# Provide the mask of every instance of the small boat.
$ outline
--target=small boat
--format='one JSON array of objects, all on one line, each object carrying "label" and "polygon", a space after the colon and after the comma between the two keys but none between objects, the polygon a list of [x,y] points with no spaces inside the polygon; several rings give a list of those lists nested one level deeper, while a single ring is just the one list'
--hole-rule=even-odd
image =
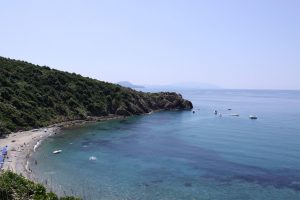
[{"label": "small boat", "polygon": [[254,119],[252,120],[257,119],[257,116],[253,115],[252,115],[251,116],[250,114],[249,119]]},{"label": "small boat", "polygon": [[62,152],[62,150],[57,150],[53,151],[53,154],[58,154]]},{"label": "small boat", "polygon": [[226,110],[230,111],[233,109],[229,108]]},{"label": "small boat", "polygon": [[92,161],[94,161],[98,159],[94,156],[92,156],[88,159]]},{"label": "small boat", "polygon": [[215,109],[214,114],[217,115],[218,113],[217,109],[216,111]]},{"label": "small boat", "polygon": [[229,114],[232,116],[238,117],[240,115],[238,114]]}]

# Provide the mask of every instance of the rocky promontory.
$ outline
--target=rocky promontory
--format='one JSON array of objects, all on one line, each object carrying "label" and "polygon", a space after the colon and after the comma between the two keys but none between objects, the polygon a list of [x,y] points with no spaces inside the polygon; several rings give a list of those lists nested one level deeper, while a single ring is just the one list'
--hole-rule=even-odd
[{"label": "rocky promontory", "polygon": [[[190,101],[183,99],[182,95],[173,92],[169,92],[149,93],[138,92],[129,99],[129,100],[124,102],[124,104],[119,107],[114,114],[121,115],[126,115],[126,116],[143,114],[145,113],[149,113],[153,111],[162,110],[185,110],[192,109],[193,107],[192,103]],[[132,90],[131,92],[128,93],[136,92]],[[130,91],[132,89],[126,89]]]}]

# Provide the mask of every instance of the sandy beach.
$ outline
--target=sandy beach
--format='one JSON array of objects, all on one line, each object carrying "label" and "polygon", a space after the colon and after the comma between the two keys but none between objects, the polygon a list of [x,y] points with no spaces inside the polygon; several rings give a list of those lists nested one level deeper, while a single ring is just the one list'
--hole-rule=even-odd
[{"label": "sandy beach", "polygon": [[49,127],[38,129],[34,129],[32,130],[13,133],[9,135],[5,138],[0,138],[0,147],[8,146],[8,153],[4,163],[3,170],[10,170],[16,173],[21,174],[28,177],[30,173],[30,169],[28,167],[28,159],[33,151],[36,151],[39,147],[44,139],[50,136],[50,135],[58,133],[60,129],[58,126]]},{"label": "sandy beach", "polygon": [[30,168],[29,159],[31,155],[34,151],[38,151],[38,149],[42,144],[43,140],[52,135],[60,133],[61,128],[65,128],[70,127],[83,125],[87,123],[90,123],[98,121],[103,121],[115,119],[120,119],[124,118],[123,116],[111,115],[110,116],[98,117],[90,117],[85,120],[77,120],[64,122],[48,126],[43,128],[35,129],[27,131],[21,131],[12,133],[3,138],[0,138],[0,148],[8,146],[8,152],[7,157],[4,162],[2,170],[10,170],[16,173],[21,174],[30,179],[34,177]]}]

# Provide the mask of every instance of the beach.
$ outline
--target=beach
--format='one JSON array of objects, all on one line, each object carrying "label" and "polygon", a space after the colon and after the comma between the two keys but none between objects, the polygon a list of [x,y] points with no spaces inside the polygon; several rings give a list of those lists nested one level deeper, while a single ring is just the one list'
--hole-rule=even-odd
[{"label": "beach", "polygon": [[28,159],[33,151],[36,151],[43,140],[51,135],[59,132],[60,127],[56,126],[43,128],[37,129],[26,131],[18,132],[10,134],[5,138],[0,138],[0,147],[8,146],[8,153],[4,163],[3,170],[10,170],[16,173],[21,174],[27,177],[30,175],[31,171],[28,167]]},{"label": "beach", "polygon": [[103,121],[115,119],[120,119],[124,118],[123,116],[109,115],[110,116],[96,117],[89,117],[85,120],[76,120],[59,123],[51,125],[50,126],[37,129],[31,129],[33,130],[15,132],[8,135],[6,137],[0,138],[0,148],[7,146],[8,152],[6,157],[4,163],[2,170],[10,170],[18,174],[21,174],[26,177],[30,179],[34,179],[34,175],[30,168],[29,159],[31,155],[34,151],[38,151],[38,149],[42,143],[44,139],[52,135],[59,134],[61,129],[64,128],[83,125],[87,123],[90,123],[98,121]]}]

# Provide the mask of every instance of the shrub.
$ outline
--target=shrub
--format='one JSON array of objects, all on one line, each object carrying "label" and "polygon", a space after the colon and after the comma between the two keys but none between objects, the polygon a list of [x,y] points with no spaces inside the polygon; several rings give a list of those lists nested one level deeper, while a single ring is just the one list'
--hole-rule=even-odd
[{"label": "shrub", "polygon": [[37,184],[31,181],[20,175],[18,175],[10,171],[6,171],[2,173],[0,173],[0,199],[3,200],[19,200],[23,199],[46,200],[57,200],[62,199],[79,200],[79,198],[73,197],[64,197],[58,198],[58,196],[52,192],[48,193],[46,192],[46,188],[42,185],[41,184]]}]

